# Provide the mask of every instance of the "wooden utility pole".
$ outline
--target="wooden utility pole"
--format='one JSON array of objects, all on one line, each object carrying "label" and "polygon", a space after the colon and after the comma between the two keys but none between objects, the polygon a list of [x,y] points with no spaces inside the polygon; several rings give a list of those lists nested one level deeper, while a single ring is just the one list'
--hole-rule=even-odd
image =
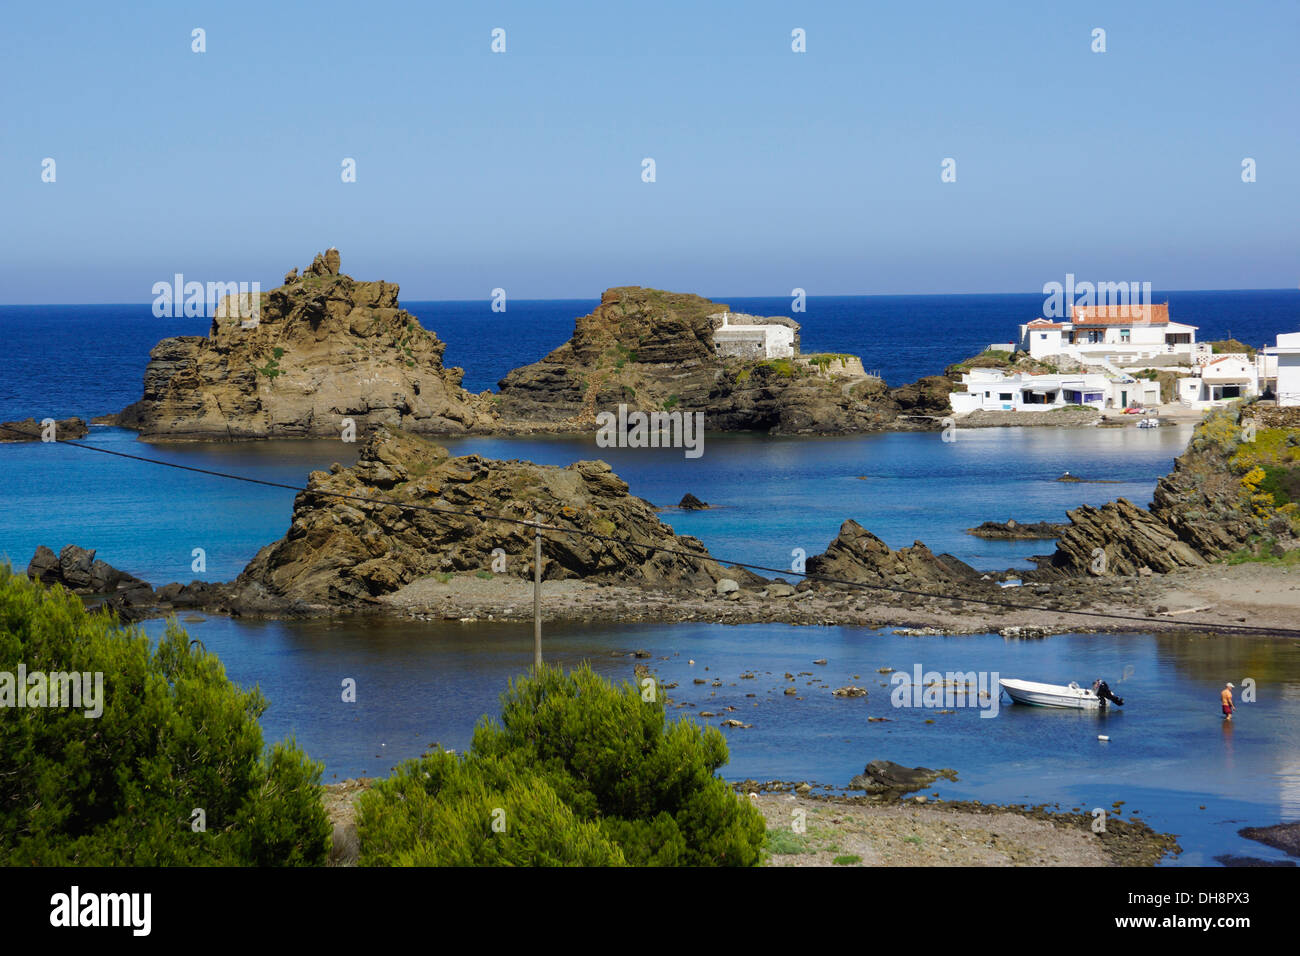
[{"label": "wooden utility pole", "polygon": [[541,615],[542,543],[540,530],[535,527],[534,570],[534,664],[536,668],[540,668],[542,661],[542,619]]}]

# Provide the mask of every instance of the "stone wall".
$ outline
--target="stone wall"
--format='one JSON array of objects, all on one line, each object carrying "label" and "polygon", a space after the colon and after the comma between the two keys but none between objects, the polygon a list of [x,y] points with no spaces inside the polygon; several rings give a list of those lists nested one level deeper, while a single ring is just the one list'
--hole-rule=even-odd
[{"label": "stone wall", "polygon": [[1259,404],[1255,406],[1254,415],[1257,422],[1263,427],[1278,428],[1300,429],[1300,406],[1291,406],[1283,407]]}]

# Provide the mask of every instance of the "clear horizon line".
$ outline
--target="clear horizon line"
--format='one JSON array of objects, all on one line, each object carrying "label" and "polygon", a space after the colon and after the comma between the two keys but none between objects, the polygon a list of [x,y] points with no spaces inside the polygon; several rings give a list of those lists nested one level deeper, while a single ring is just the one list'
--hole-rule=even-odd
[{"label": "clear horizon line", "polygon": [[[807,300],[835,298],[879,298],[1005,296],[1042,296],[1043,292],[917,292],[895,293],[830,293],[806,296]],[[66,302],[24,302],[0,303],[0,308],[27,307],[94,306],[153,306],[153,299],[140,302],[98,302],[88,301]],[[1240,287],[1209,289],[1153,289],[1152,295],[1171,293],[1259,292],[1300,292],[1298,288],[1268,287]],[[601,295],[593,296],[556,296],[532,298],[514,297],[513,302],[575,302],[600,301]],[[787,294],[755,295],[748,294],[700,295],[704,298],[724,304],[726,299],[789,299]],[[479,302],[491,304],[491,295],[480,298],[446,298],[442,299],[406,298],[398,302],[466,303]],[[676,294],[700,294],[679,292],[667,289],[659,290]],[[627,288],[631,286],[612,286],[608,288]]]}]

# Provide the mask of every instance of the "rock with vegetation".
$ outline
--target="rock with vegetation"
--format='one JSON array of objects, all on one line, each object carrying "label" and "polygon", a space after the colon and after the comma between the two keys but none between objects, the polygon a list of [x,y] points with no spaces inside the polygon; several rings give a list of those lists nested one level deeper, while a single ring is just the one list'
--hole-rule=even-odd
[{"label": "rock with vegetation", "polygon": [[1066,574],[1133,574],[1144,568],[1157,572],[1197,566],[1231,556],[1245,559],[1276,556],[1300,547],[1300,429],[1276,409],[1254,404],[1211,411],[1195,430],[1186,450],[1175,462],[1173,470],[1158,482],[1149,511],[1122,499],[1097,508],[1085,505],[1068,513],[1072,523],[1062,533],[1048,570]]},{"label": "rock with vegetation", "polygon": [[[258,719],[268,705],[256,689],[244,692],[229,681],[218,658],[192,645],[187,634],[173,625],[155,644],[146,633],[120,626],[109,615],[88,612],[76,596],[43,586],[0,565],[0,746],[5,770],[0,775],[0,866],[321,865],[328,854],[330,833],[319,786],[322,769],[291,742],[265,750]],[[23,665],[29,675],[82,675],[79,694],[61,676],[57,685],[17,687],[3,679]],[[27,707],[15,710],[15,693],[27,694]],[[201,807],[203,828],[196,830],[195,806]]]},{"label": "rock with vegetation", "polygon": [[[584,530],[608,539],[548,530],[542,534],[544,578],[661,586],[711,587],[726,575],[697,538],[678,535],[602,461],[581,461],[563,468],[520,461],[500,461],[479,456],[451,457],[444,448],[416,435],[381,427],[361,446],[355,466],[311,473],[306,490],[296,497],[291,526],[284,538],[261,549],[236,582],[236,590],[253,608],[264,604],[361,607],[419,578],[462,571],[482,571],[532,579],[534,535],[527,522],[539,522],[552,528]],[[647,545],[668,548],[685,554],[646,551]],[[338,497],[381,499],[379,504]]]},{"label": "rock with vegetation", "polygon": [[318,256],[301,277],[289,273],[283,286],[260,294],[257,321],[244,318],[250,310],[226,307],[237,296],[222,301],[207,336],[181,336],[162,340],[151,352],[141,399],[114,418],[117,424],[138,430],[145,439],[210,440],[341,436],[349,418],[359,437],[383,423],[429,434],[460,434],[495,427],[492,403],[486,396],[473,396],[460,387],[463,370],[442,366],[445,345],[398,304],[398,285],[382,281],[360,282],[339,272],[339,253],[332,249]]},{"label": "rock with vegetation", "polygon": [[[843,356],[804,356],[752,361],[720,355],[713,346],[713,333],[720,320],[711,317],[729,310],[727,306],[696,295],[633,287],[607,289],[594,312],[576,319],[573,338],[538,362],[514,370],[500,381],[500,410],[504,420],[551,423],[575,430],[591,430],[600,411],[616,412],[620,403],[633,411],[704,412],[706,428],[717,430],[757,430],[787,434],[837,433],[879,430],[893,426],[900,408],[881,379],[858,372],[860,363]],[[773,317],[746,321],[790,324],[789,318]]]}]

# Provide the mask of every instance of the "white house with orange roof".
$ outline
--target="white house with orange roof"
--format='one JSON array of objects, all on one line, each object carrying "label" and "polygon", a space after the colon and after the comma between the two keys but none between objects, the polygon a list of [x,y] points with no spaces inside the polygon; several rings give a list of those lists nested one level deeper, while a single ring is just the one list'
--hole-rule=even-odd
[{"label": "white house with orange roof", "polygon": [[1197,327],[1170,320],[1168,302],[1161,304],[1133,304],[1086,306],[1073,306],[1069,321],[1040,318],[1020,326],[1019,348],[1039,360],[1062,354],[1081,362],[1115,360],[1122,361],[1168,355],[1186,355],[1189,360],[1204,349],[1197,346],[1195,339]]}]

